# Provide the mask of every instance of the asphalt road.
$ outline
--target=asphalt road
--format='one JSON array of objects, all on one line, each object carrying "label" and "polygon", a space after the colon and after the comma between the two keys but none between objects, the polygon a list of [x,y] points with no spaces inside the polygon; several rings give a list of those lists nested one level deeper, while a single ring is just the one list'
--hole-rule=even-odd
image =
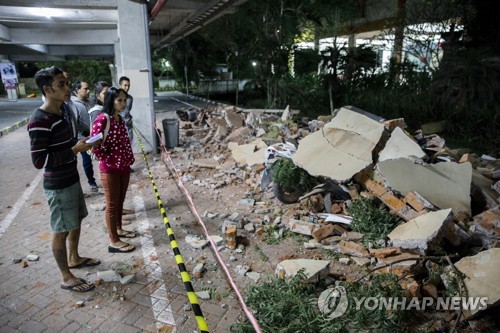
[{"label": "asphalt road", "polygon": [[29,117],[36,108],[42,104],[41,98],[36,98],[28,99],[26,98],[15,101],[11,101],[5,98],[0,98],[0,130],[4,131],[3,130]]}]

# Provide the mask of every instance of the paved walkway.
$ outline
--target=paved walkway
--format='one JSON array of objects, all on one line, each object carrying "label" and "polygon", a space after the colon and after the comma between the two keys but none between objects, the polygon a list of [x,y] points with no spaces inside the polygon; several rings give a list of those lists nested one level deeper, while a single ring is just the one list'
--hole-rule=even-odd
[{"label": "paved walkway", "polygon": [[[130,241],[136,245],[136,250],[128,254],[111,254],[107,252],[108,239],[104,221],[104,211],[96,209],[104,204],[104,194],[91,193],[81,169],[80,174],[90,216],[83,220],[80,250],[82,256],[99,258],[103,263],[96,267],[74,270],[75,275],[94,281],[97,279],[97,272],[112,269],[126,275],[134,272],[136,280],[124,286],[118,282],[102,283],[93,291],[86,293],[79,293],[62,290],[60,286],[60,276],[51,252],[51,236],[48,207],[42,190],[41,171],[34,169],[30,160],[28,135],[24,127],[13,131],[0,138],[0,236],[0,332],[178,332],[183,333],[198,332],[197,323],[175,263],[142,155],[136,154],[135,172],[132,177],[125,205],[136,212],[127,218],[132,223],[125,227],[138,231],[141,236]],[[172,177],[168,177],[167,169],[157,156],[149,155],[148,160],[164,203],[168,201],[167,211],[187,267],[190,273],[199,257],[206,258],[206,262],[214,262],[211,249],[197,250],[187,247],[183,241],[186,235],[200,231]],[[195,290],[212,290],[212,300],[198,300],[211,332],[229,332],[229,326],[242,316],[239,303],[228,289],[215,291],[211,280],[223,281],[220,271],[208,271],[204,279],[192,279]],[[28,254],[39,254],[39,261],[26,261],[26,267],[21,263],[14,263],[14,259],[25,259]],[[96,179],[101,179],[95,162]],[[84,301],[83,308],[76,305],[80,301]]]}]

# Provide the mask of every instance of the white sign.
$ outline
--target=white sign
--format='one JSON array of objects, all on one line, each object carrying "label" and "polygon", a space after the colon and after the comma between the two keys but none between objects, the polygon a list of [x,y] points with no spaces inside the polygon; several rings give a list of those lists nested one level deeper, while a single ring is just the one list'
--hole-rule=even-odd
[{"label": "white sign", "polygon": [[8,83],[9,85],[13,82],[15,87],[15,83],[18,83],[18,79],[16,71],[14,64],[10,63],[0,63],[0,72],[2,79],[2,80],[6,85],[6,87]]}]

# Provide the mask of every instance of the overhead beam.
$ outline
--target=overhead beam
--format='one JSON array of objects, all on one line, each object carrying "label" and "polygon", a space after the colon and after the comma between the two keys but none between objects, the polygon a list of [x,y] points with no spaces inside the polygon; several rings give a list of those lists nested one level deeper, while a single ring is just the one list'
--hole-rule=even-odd
[{"label": "overhead beam", "polygon": [[11,41],[11,37],[10,30],[9,28],[5,26],[0,24],[0,40],[5,41]]},{"label": "overhead beam", "polygon": [[116,29],[106,29],[100,30],[96,29],[78,30],[43,29],[16,29],[11,29],[11,43],[18,44],[53,44],[56,40],[58,44],[75,45],[90,45],[113,44],[118,40],[118,34]]},{"label": "overhead beam", "polygon": [[9,55],[8,57],[11,61],[24,62],[36,62],[55,61],[66,61],[65,57],[57,56],[59,57],[48,55]]},{"label": "overhead beam", "polygon": [[89,56],[114,56],[114,45],[100,45],[86,46],[76,45],[72,46],[64,45],[49,45],[49,52],[51,55],[58,56],[76,55]]},{"label": "overhead beam", "polygon": [[192,11],[194,11],[200,9],[201,5],[200,6],[200,1],[190,0],[169,0],[166,6],[167,11],[173,10]]},{"label": "overhead beam", "polygon": [[22,47],[38,52],[45,54],[48,53],[48,49],[47,45],[37,44],[24,44],[26,45],[22,45]]},{"label": "overhead beam", "polygon": [[212,0],[184,19],[171,30],[168,34],[153,45],[156,49],[165,46],[161,44],[173,43],[175,41],[192,33],[207,24],[215,18],[219,17],[225,14],[227,9],[232,6],[235,0],[229,0],[225,1],[217,0]]},{"label": "overhead beam", "polygon": [[60,0],[56,1],[38,0],[2,0],[2,5],[5,6],[30,7],[55,8],[81,8],[83,7],[89,9],[95,8],[98,9],[117,9],[117,1],[127,1],[125,0]]}]

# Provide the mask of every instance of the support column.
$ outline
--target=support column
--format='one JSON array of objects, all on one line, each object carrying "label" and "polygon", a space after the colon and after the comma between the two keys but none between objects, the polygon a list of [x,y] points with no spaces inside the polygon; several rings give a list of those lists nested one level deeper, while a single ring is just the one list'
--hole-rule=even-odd
[{"label": "support column", "polygon": [[[134,97],[133,106],[131,112],[133,117],[134,127],[139,131],[145,152],[156,152],[157,142],[155,127],[155,123],[156,119],[154,110],[152,69],[151,60],[147,9],[146,4],[142,4],[130,1],[118,1],[118,32],[119,42],[115,46],[115,64],[117,67],[116,78],[117,82],[120,76],[126,76],[130,79],[131,87],[129,93]],[[135,152],[139,152],[139,147],[135,142],[132,146]]]}]

